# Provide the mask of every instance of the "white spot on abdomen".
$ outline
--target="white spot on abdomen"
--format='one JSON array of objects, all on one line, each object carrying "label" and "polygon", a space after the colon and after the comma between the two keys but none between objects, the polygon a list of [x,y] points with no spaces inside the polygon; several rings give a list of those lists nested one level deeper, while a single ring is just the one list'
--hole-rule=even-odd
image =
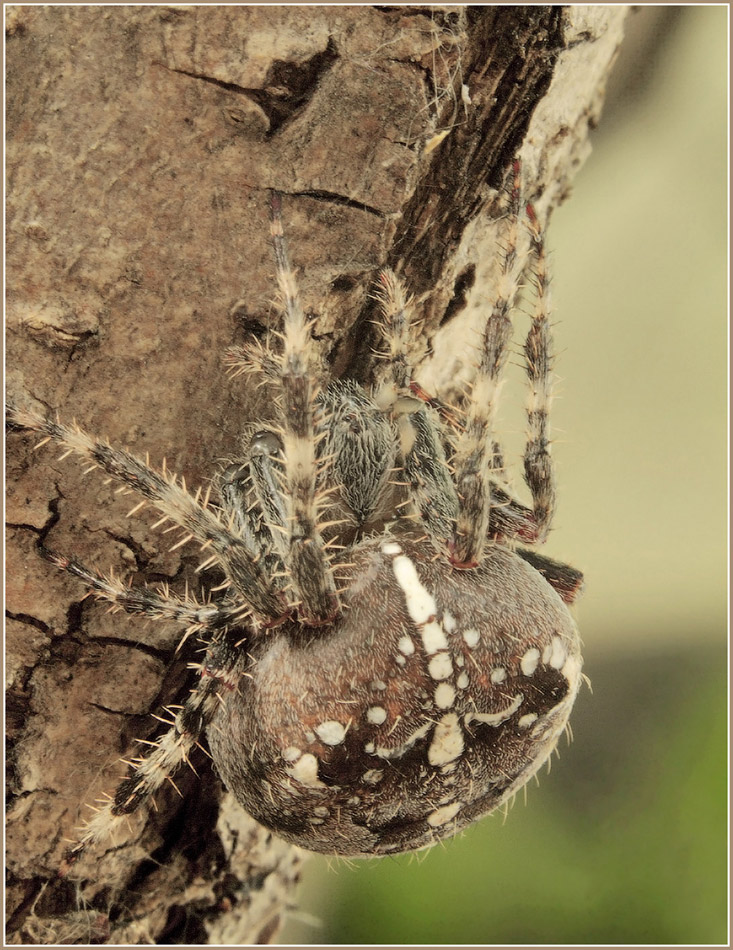
[{"label": "white spot on abdomen", "polygon": [[444,765],[457,759],[462,753],[464,749],[464,743],[463,732],[458,717],[455,713],[449,713],[440,720],[435,728],[431,744],[428,750],[428,762],[434,766]]},{"label": "white spot on abdomen", "polygon": [[384,747],[377,747],[375,751],[377,756],[381,758],[391,759],[398,758],[405,754],[414,744],[426,735],[432,727],[433,723],[428,721],[416,730],[402,743],[398,746],[392,748]]},{"label": "white spot on abdomen", "polygon": [[410,637],[404,634],[399,640],[397,645],[400,652],[406,655],[412,655],[415,651],[415,647],[414,643]]},{"label": "white spot on abdomen", "polygon": [[368,722],[375,725],[380,725],[387,719],[387,711],[382,706],[374,706],[367,709],[366,717]]},{"label": "white spot on abdomen", "polygon": [[532,725],[537,721],[538,717],[537,713],[529,713],[520,717],[517,723],[518,728],[525,729]]},{"label": "white spot on abdomen", "polygon": [[478,630],[472,628],[463,632],[463,638],[466,643],[468,647],[473,648],[478,644],[480,637]]},{"label": "white spot on abdomen", "polygon": [[448,645],[444,630],[439,623],[432,621],[422,626],[421,633],[424,646],[426,653],[432,654],[438,651],[447,649]]},{"label": "white spot on abdomen", "polygon": [[453,819],[460,810],[464,803],[459,801],[441,807],[432,812],[426,819],[428,824],[433,827],[439,827],[445,824],[449,821]]},{"label": "white spot on abdomen", "polygon": [[428,665],[428,670],[432,679],[437,680],[443,680],[451,676],[453,669],[451,657],[447,652],[440,652],[431,658]]},{"label": "white spot on abdomen", "polygon": [[[437,620],[438,606],[434,597],[421,582],[413,561],[404,554],[393,557],[392,564],[395,577],[403,592],[408,613],[420,632],[426,654],[431,655],[448,648],[448,643],[445,631]],[[402,637],[399,642],[399,648],[403,653],[402,641],[410,638]]]},{"label": "white spot on abdomen", "polygon": [[318,761],[316,757],[310,753],[306,753],[299,758],[290,769],[287,770],[292,777],[302,784],[310,786],[323,787],[323,783],[318,778]]},{"label": "white spot on abdomen", "polygon": [[362,782],[369,784],[376,784],[380,782],[384,774],[384,771],[380,769],[371,769],[362,775]]},{"label": "white spot on abdomen", "polygon": [[331,720],[322,723],[315,727],[315,732],[322,742],[328,745],[337,745],[344,741],[346,733],[346,727],[340,722]]},{"label": "white spot on abdomen", "polygon": [[444,682],[437,687],[434,694],[435,703],[438,708],[447,709],[453,705],[456,695],[456,691],[452,685]]},{"label": "white spot on abdomen", "polygon": [[569,656],[561,668],[562,673],[568,681],[571,690],[575,687],[580,676],[582,665],[581,657],[575,656]]},{"label": "white spot on abdomen", "polygon": [[533,675],[537,668],[540,658],[540,650],[534,647],[528,650],[521,659],[520,666],[522,672],[525,676],[529,676]]},{"label": "white spot on abdomen", "polygon": [[562,668],[567,658],[567,653],[564,645],[562,641],[559,637],[553,637],[551,645],[551,654],[549,660],[549,665],[558,670]]}]

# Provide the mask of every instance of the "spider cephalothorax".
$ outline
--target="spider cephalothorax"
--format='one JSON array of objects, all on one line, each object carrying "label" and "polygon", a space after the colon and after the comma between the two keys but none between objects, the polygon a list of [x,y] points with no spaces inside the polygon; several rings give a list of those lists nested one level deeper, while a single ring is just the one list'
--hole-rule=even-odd
[{"label": "spider cephalothorax", "polygon": [[[230,464],[215,482],[218,504],[189,495],[179,480],[79,430],[18,408],[10,410],[13,422],[44,434],[131,486],[201,545],[226,575],[229,588],[221,601],[200,603],[162,590],[128,587],[63,556],[53,559],[102,598],[133,612],[177,620],[208,644],[198,683],[172,725],[86,828],[80,846],[103,835],[160,787],[205,732],[218,773],[249,813],[285,838],[314,851],[350,855],[382,854],[421,848],[458,830],[508,799],[547,760],[565,726],[581,680],[580,638],[567,608],[582,584],[579,572],[514,545],[544,541],[553,512],[554,492],[548,433],[551,362],[543,239],[532,208],[527,206],[528,241],[521,239],[518,169],[515,163],[500,285],[485,323],[475,380],[462,408],[448,411],[416,385],[409,360],[410,304],[394,273],[381,274],[385,371],[370,392],[351,381],[322,382],[308,323],[300,305],[283,238],[278,195],[273,199],[272,232],[285,319],[277,344],[241,348],[228,355],[233,371],[258,373],[274,388],[279,424],[254,431],[243,459]],[[501,453],[493,428],[496,397],[511,335],[510,314],[522,274],[530,261],[536,278],[535,303],[525,351],[530,390],[525,475],[534,504],[527,509],[511,497],[503,481]]]}]

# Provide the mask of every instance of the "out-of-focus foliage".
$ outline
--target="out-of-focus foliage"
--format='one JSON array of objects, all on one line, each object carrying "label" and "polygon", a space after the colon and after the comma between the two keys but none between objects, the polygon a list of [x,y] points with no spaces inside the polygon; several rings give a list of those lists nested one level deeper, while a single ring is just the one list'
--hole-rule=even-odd
[{"label": "out-of-focus foliage", "polygon": [[[726,142],[727,8],[693,6],[684,8],[644,8],[628,20],[630,61],[620,60],[591,159],[578,177],[573,197],[553,217],[548,239],[553,255],[559,387],[554,413],[560,509],[547,552],[586,570],[588,588],[578,612],[593,695],[584,690],[573,715],[574,742],[523,805],[521,795],[505,822],[496,815],[473,827],[464,837],[426,855],[346,865],[315,858],[307,865],[302,911],[320,916],[323,923],[293,921],[284,939],[318,943],[721,943],[726,941],[726,352]],[[524,427],[520,370],[506,394],[503,422],[512,431],[510,458],[518,466]]]}]

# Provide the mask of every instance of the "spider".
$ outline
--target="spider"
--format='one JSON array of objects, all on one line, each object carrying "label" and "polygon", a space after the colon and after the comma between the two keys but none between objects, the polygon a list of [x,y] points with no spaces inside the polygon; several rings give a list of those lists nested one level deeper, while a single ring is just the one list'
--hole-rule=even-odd
[{"label": "spider", "polygon": [[[531,205],[521,205],[519,163],[509,173],[509,197],[498,293],[484,325],[474,380],[459,409],[450,409],[418,386],[409,360],[411,302],[393,271],[380,274],[384,370],[371,391],[348,379],[324,382],[288,258],[278,193],[271,200],[271,230],[284,327],[271,341],[236,348],[227,355],[232,372],[256,374],[273,389],[279,422],[252,432],[244,456],[221,471],[206,493],[189,494],[182,479],[72,427],[18,407],[10,407],[11,422],[42,434],[137,492],[163,516],[185,531],[180,543],[195,540],[227,577],[226,592],[217,602],[120,582],[66,556],[48,555],[99,598],[132,613],[176,621],[206,644],[198,682],[163,735],[84,828],[75,852],[111,833],[182,765],[205,734],[216,771],[248,813],[282,837],[312,851],[344,855],[379,855],[426,848],[508,801],[550,757],[567,722],[581,679],[580,641],[568,608],[583,585],[580,572],[519,546],[544,542],[552,519],[555,495],[548,434],[552,366],[547,271],[542,233]],[[508,493],[494,424],[497,396],[512,334],[510,315],[527,265],[533,266],[536,294],[524,351],[530,390],[524,472],[533,507],[523,506]]]}]

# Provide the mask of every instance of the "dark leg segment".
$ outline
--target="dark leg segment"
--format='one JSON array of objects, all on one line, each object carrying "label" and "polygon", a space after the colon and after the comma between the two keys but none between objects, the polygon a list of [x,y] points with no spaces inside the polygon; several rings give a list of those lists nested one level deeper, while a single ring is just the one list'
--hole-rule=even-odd
[{"label": "dark leg segment", "polygon": [[584,583],[583,574],[571,566],[558,562],[534,552],[523,549],[519,549],[515,552],[526,561],[546,579],[566,604],[572,604],[583,591]]}]

